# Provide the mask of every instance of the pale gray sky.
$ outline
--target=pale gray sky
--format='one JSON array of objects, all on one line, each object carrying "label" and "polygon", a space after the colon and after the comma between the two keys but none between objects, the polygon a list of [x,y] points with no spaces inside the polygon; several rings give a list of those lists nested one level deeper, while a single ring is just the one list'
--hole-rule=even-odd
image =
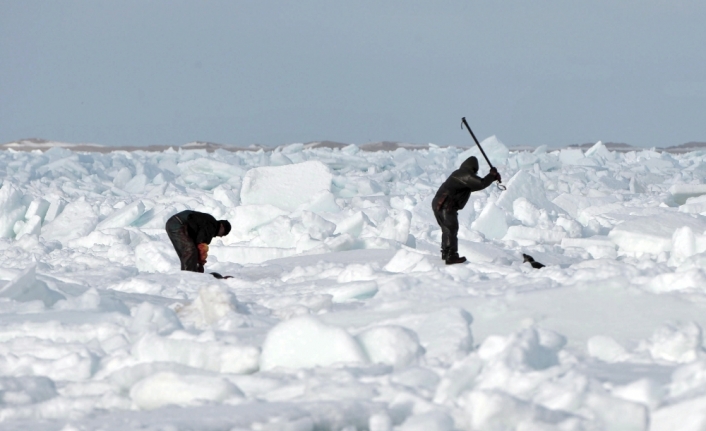
[{"label": "pale gray sky", "polygon": [[706,2],[700,0],[488,1],[308,0],[291,1],[65,0],[0,0],[0,143],[32,137],[62,141],[123,145],[180,144],[196,140],[238,145],[263,144],[268,145],[325,140],[353,143],[388,140],[445,145],[471,144],[469,135],[460,128],[460,118],[465,115],[479,139],[495,134],[509,146],[546,144],[555,146],[604,140],[642,146],[667,146],[706,139]]}]

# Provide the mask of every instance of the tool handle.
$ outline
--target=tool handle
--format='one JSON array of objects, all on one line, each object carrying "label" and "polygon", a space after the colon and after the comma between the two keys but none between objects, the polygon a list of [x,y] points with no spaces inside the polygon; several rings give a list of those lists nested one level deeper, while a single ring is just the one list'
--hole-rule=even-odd
[{"label": "tool handle", "polygon": [[489,160],[487,156],[473,132],[467,122],[465,117],[462,117],[462,125],[464,125],[471,135],[486,161],[490,167],[491,168],[493,168],[493,166]]},{"label": "tool handle", "polygon": [[[490,161],[473,132],[467,122],[465,117],[462,117],[462,128],[465,124],[466,129],[468,130],[472,137],[482,154],[491,169],[493,168],[493,166]],[[498,181],[498,187],[502,190],[506,190],[506,188],[502,183],[501,181]]]}]

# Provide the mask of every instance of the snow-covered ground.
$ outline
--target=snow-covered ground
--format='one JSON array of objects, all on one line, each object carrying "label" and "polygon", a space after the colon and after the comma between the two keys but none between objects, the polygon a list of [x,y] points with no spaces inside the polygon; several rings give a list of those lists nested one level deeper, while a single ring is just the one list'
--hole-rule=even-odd
[{"label": "snow-covered ground", "polygon": [[[470,262],[447,267],[439,258],[440,232],[429,207],[437,187],[467,157],[479,152],[454,148],[361,152],[358,147],[305,149],[300,143],[268,152],[191,151],[80,153],[57,147],[44,152],[0,151],[0,430],[390,431],[511,430],[706,430],[706,358],[702,337],[706,314],[706,151],[678,155],[651,151],[610,152],[600,142],[588,150],[510,152],[496,138],[482,142],[506,182],[507,192],[494,186],[474,194],[460,216],[460,251]],[[181,271],[163,227],[168,217],[186,208],[231,220],[233,232],[212,243],[207,269],[234,277],[227,280]],[[527,252],[547,267],[535,270],[521,258]],[[488,170],[481,158],[481,175]]]}]

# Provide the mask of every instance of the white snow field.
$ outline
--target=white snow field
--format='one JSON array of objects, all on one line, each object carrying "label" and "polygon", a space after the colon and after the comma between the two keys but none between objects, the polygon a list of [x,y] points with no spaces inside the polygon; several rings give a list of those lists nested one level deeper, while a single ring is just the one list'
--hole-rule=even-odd
[{"label": "white snow field", "polygon": [[[433,431],[706,430],[706,356],[702,332],[706,321],[706,151],[674,155],[648,150],[612,153],[600,142],[587,151],[572,149],[511,152],[493,136],[482,143],[504,177],[505,193],[495,185],[474,194],[460,215],[460,249],[470,262],[446,267],[439,257],[440,232],[429,206],[437,187],[476,149],[444,148],[365,152],[356,147],[307,149],[299,143],[268,151],[181,150],[90,153],[56,147],[44,152],[0,151],[0,429],[7,431],[149,430],[154,431]],[[207,269],[234,277],[223,281],[206,274],[182,272],[163,227],[169,216],[189,208],[231,221],[233,232],[212,242]],[[535,270],[521,258],[527,252],[547,267]],[[479,156],[483,176],[489,168]]]}]

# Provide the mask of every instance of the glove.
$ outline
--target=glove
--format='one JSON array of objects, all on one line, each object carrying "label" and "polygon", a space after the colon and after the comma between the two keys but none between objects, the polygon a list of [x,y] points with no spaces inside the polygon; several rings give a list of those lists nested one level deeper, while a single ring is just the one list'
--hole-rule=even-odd
[{"label": "glove", "polygon": [[199,251],[199,262],[202,266],[203,265],[207,262],[206,261],[208,255],[209,245],[205,243],[202,243],[197,245],[197,247]]},{"label": "glove", "polygon": [[492,167],[489,172],[489,175],[493,176],[493,178],[497,181],[501,182],[501,177],[496,168],[494,167]]},{"label": "glove", "polygon": [[501,179],[501,175],[498,173],[496,173],[495,178],[498,182],[502,182]]}]

